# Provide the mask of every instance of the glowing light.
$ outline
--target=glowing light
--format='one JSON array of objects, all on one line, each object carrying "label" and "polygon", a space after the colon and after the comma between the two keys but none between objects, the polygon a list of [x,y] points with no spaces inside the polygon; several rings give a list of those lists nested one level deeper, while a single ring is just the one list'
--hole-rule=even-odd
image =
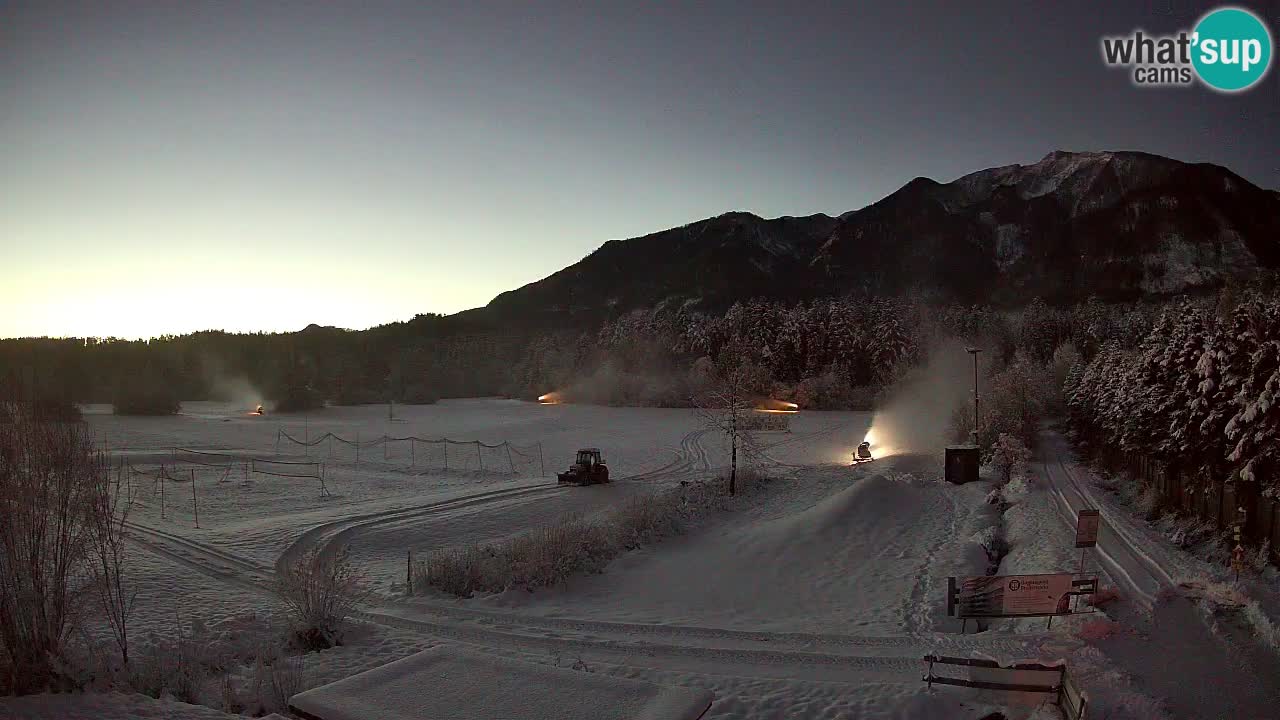
[{"label": "glowing light", "polygon": [[767,399],[760,402],[754,411],[769,413],[795,413],[799,412],[799,406],[795,403],[771,399]]},{"label": "glowing light", "polygon": [[561,401],[556,393],[553,392],[538,396],[538,403],[547,405],[554,404],[559,404]]},{"label": "glowing light", "polygon": [[[863,441],[869,443],[869,447],[873,458],[876,459],[887,457],[898,453],[897,449],[888,445],[884,439],[880,438],[878,433],[875,428],[871,428],[865,433]],[[856,449],[850,452],[856,458]]]}]

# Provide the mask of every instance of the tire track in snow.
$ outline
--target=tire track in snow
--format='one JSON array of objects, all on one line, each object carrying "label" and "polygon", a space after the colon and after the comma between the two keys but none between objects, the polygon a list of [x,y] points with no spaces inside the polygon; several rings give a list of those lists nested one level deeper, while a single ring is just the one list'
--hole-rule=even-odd
[{"label": "tire track in snow", "polygon": [[[358,613],[358,617],[381,624],[418,630],[471,643],[482,635],[501,648],[504,638],[533,638],[536,645],[548,647],[563,645],[569,648],[675,647],[724,652],[739,652],[768,647],[770,652],[783,652],[774,648],[790,648],[794,652],[842,657],[865,657],[841,652],[868,649],[909,651],[914,663],[919,650],[940,647],[955,649],[1015,649],[1023,647],[1027,638],[931,635],[870,636],[730,630],[692,626],[636,624],[521,615],[428,602],[400,603],[391,598],[380,598],[387,604],[376,611]],[[211,578],[264,594],[272,594],[272,569],[168,533],[137,526],[130,528],[130,539],[163,556]],[[471,635],[449,628],[471,628]]]},{"label": "tire track in snow", "polygon": [[949,525],[946,533],[938,538],[929,550],[917,571],[917,581],[913,584],[910,596],[905,600],[904,617],[904,626],[909,634],[915,635],[924,630],[932,630],[931,616],[927,599],[934,586],[934,579],[930,571],[936,561],[938,554],[948,541],[957,541],[957,532],[960,520],[959,508],[953,496],[945,487],[940,486],[934,489],[943,497],[947,506],[946,513],[949,518]]},{"label": "tire track in snow", "polygon": [[447,511],[519,497],[565,492],[565,487],[557,485],[536,485],[490,491],[437,501],[413,508],[381,511],[343,518],[321,524],[308,529],[283,552],[275,564],[278,570],[315,546],[322,555],[331,555],[339,546],[338,539],[346,540],[361,529],[388,523],[437,515]]},{"label": "tire track in snow", "polygon": [[[918,669],[922,652],[938,648],[1016,650],[1026,647],[1027,637],[958,638],[944,635],[859,636],[739,631],[709,628],[603,622],[511,614],[432,603],[390,603],[373,611],[356,613],[357,618],[492,650],[588,655],[594,661],[627,666],[737,677],[777,677],[849,682],[848,673],[876,671],[897,674]],[[175,534],[142,526],[131,526],[131,539],[150,550],[215,579],[270,595],[274,574],[270,568]],[[446,514],[451,511],[563,488],[556,486],[533,486],[486,492],[439,501],[423,507],[370,513],[309,528],[281,557],[277,565],[317,544],[327,553],[348,536],[344,531],[408,519]],[[699,440],[708,430],[689,432],[682,440],[682,459],[641,475],[648,477],[685,475],[709,466]]]},{"label": "tire track in snow", "polygon": [[1146,610],[1151,611],[1160,592],[1176,585],[1159,565],[1131,546],[1127,535],[1117,527],[1115,514],[1097,503],[1083,488],[1067,467],[1061,455],[1055,452],[1053,462],[1043,461],[1042,466],[1055,496],[1064,522],[1073,528],[1078,509],[1089,507],[1099,509],[1105,522],[1095,552],[1100,562],[1113,582],[1124,587]]}]

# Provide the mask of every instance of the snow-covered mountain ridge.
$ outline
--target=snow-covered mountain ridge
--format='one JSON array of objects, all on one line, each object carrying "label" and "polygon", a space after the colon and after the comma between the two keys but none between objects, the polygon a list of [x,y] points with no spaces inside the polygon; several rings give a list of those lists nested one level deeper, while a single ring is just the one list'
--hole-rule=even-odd
[{"label": "snow-covered mountain ridge", "polygon": [[1280,193],[1259,188],[1226,168],[1129,151],[1075,152],[1054,151],[1033,164],[996,167],[971,173],[946,184],[919,177],[872,205],[834,217],[823,215],[766,219],[739,211],[629,240],[612,240],[579,262],[544,279],[498,296],[488,307],[471,312],[501,322],[512,320],[554,325],[599,317],[665,301],[692,301],[709,308],[756,296],[797,299],[846,294],[882,296],[913,292],[940,300],[1018,305],[1037,297],[1062,303],[1095,295],[1114,300],[1213,288],[1228,279],[1280,267]]}]

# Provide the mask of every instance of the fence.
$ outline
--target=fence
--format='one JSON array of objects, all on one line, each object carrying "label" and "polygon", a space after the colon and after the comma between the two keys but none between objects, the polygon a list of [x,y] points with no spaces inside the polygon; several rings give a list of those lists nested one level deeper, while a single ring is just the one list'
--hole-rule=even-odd
[{"label": "fence", "polygon": [[1263,481],[1244,482],[1224,479],[1222,471],[1204,473],[1198,468],[1192,469],[1193,475],[1177,461],[1164,461],[1143,455],[1132,455],[1127,463],[1133,474],[1146,484],[1154,488],[1162,506],[1213,524],[1218,530],[1225,530],[1242,521],[1242,538],[1252,544],[1270,543],[1272,562],[1280,562],[1280,502],[1276,498],[1264,497],[1260,491]]},{"label": "fence", "polygon": [[173,464],[183,463],[224,469],[223,479],[227,479],[234,468],[241,468],[246,479],[255,474],[284,478],[312,479],[317,480],[322,496],[329,496],[325,479],[325,468],[322,462],[282,460],[237,456],[221,453],[183,448],[172,448]]},{"label": "fence", "polygon": [[[175,471],[171,473],[170,468],[162,464],[158,469],[149,471],[142,470],[121,458],[120,471],[115,482],[117,494],[124,488],[126,495],[126,502],[132,505],[138,497],[142,485],[135,481],[139,478],[146,478],[152,480],[151,494],[153,498],[158,497],[162,519],[166,518],[166,512],[169,506],[167,484],[181,479],[181,474]],[[189,475],[191,494],[191,502],[195,526],[199,529],[199,507],[195,472],[192,470]],[[127,482],[125,488],[120,486]]]},{"label": "fence", "polygon": [[[922,659],[929,664],[923,679],[931,689],[933,684],[959,686],[986,690],[1044,694],[1051,697],[1068,720],[1083,720],[1086,716],[1087,696],[1079,688],[1070,676],[1065,663],[1050,665],[1026,662],[1003,665],[993,660],[974,658],[956,658],[930,654]],[[970,678],[960,678],[935,674],[935,665],[966,667],[970,669]]]},{"label": "fence", "polygon": [[518,474],[522,468],[529,470],[536,466],[541,477],[545,475],[545,462],[541,441],[535,445],[521,446],[505,441],[494,444],[487,444],[477,440],[463,441],[445,438],[393,437],[385,435],[375,438],[362,440],[358,434],[351,440],[329,432],[315,438],[298,439],[281,427],[278,431],[275,448],[278,455],[282,441],[303,447],[306,454],[316,447],[321,454],[327,453],[329,458],[338,458],[338,448],[358,465],[362,461],[377,460],[379,453],[383,462],[407,462],[410,468],[454,470],[478,470],[484,472],[507,472]]}]

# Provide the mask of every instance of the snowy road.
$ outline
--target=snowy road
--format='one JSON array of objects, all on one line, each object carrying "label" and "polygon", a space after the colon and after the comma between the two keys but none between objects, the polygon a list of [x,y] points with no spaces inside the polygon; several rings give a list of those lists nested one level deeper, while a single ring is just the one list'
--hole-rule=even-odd
[{"label": "snowy road", "polygon": [[1077,510],[1089,507],[1099,509],[1103,521],[1095,554],[1105,574],[1137,604],[1140,612],[1131,612],[1122,604],[1107,609],[1108,614],[1133,630],[1094,643],[1112,660],[1120,665],[1146,693],[1163,700],[1175,718],[1276,718],[1280,700],[1280,666],[1273,652],[1257,645],[1247,634],[1233,633],[1207,616],[1180,592],[1179,583],[1204,577],[1205,570],[1122,507],[1114,496],[1094,486],[1090,471],[1079,463],[1064,437],[1048,430],[1040,435],[1038,473],[1048,482],[1057,499],[1063,522],[1074,530]]}]

